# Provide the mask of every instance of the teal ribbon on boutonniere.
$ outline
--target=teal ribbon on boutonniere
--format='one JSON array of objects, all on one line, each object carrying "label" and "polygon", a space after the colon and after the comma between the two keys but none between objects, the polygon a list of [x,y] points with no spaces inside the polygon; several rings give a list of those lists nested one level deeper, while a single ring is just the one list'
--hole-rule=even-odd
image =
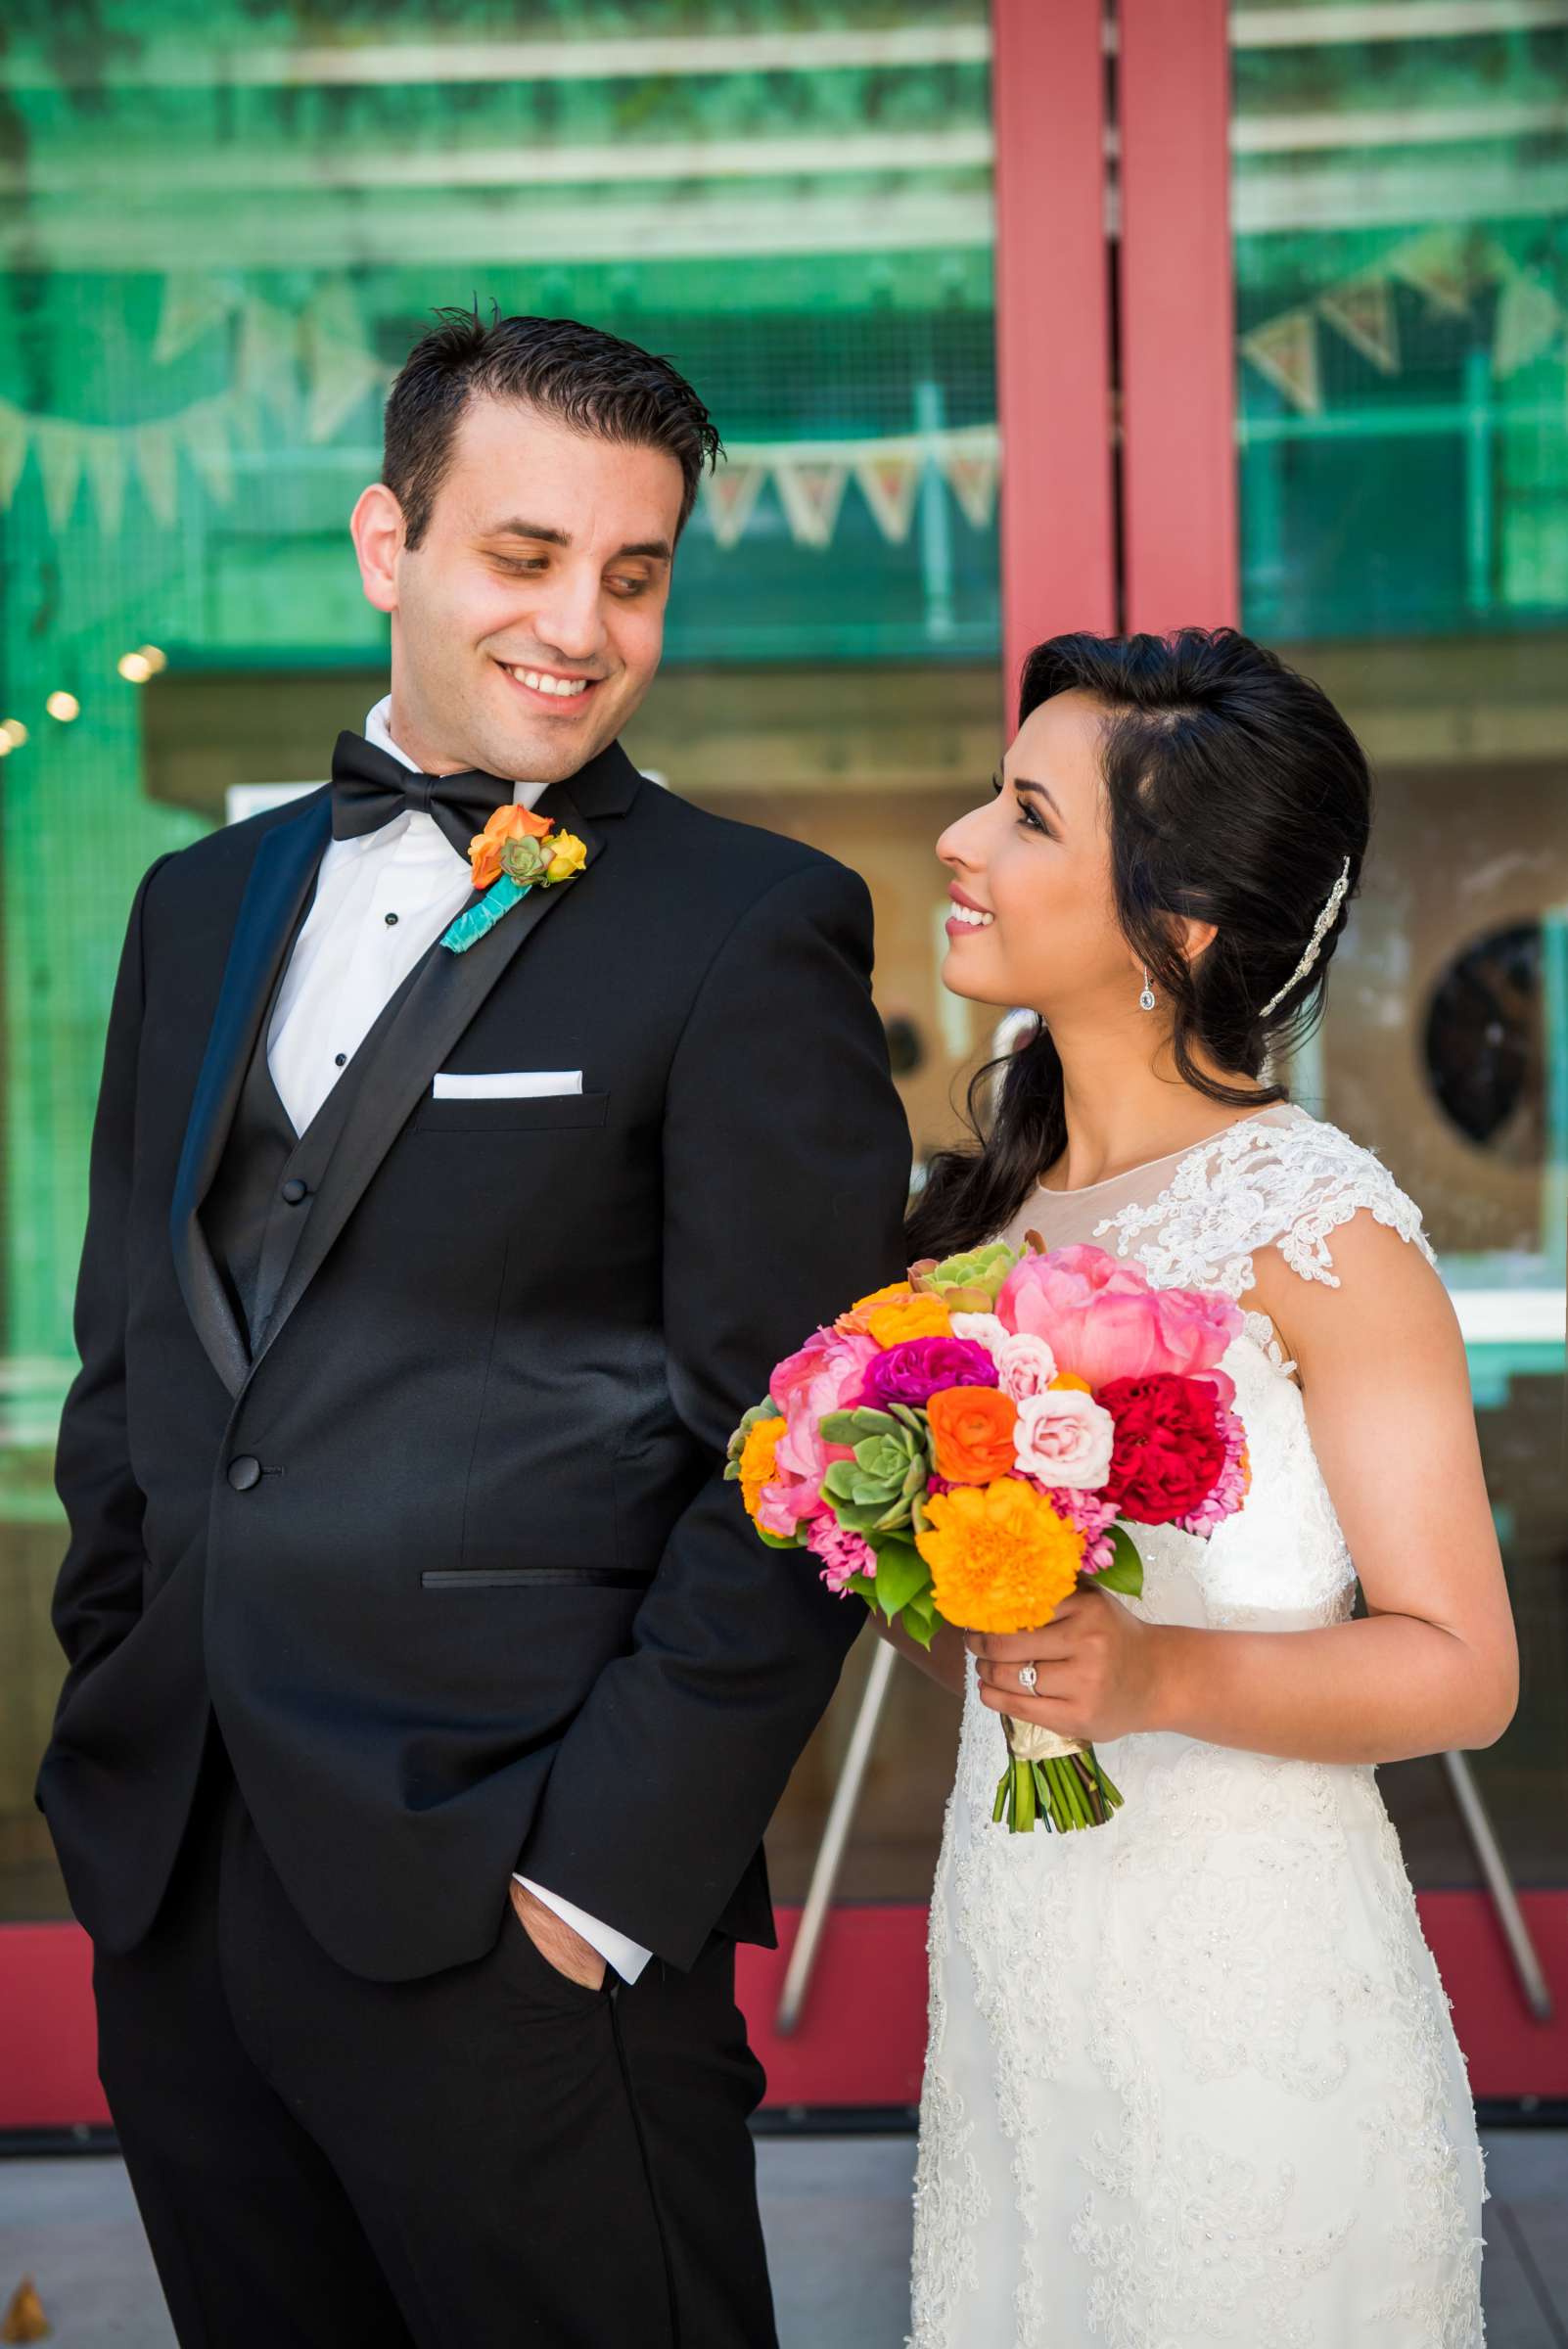
[{"label": "teal ribbon on boutonniere", "polygon": [[441,936],[438,944],[457,954],[468,950],[533,888],[551,888],[576,877],[586,865],[587,846],[574,834],[552,831],[546,819],[516,804],[495,809],[482,834],[472,839],[469,852],[474,887],[484,893],[480,901],[456,917]]}]

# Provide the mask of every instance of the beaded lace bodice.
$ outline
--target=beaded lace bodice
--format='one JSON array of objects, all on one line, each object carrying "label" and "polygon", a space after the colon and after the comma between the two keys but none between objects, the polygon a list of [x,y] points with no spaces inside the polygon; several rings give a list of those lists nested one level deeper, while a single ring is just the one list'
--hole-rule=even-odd
[{"label": "beaded lace bodice", "polygon": [[[1102,1749],[1127,1805],[1102,1830],[1012,1837],[991,1825],[1002,1737],[970,1685],[931,1917],[931,2029],[917,2185],[913,2349],[1475,2349],[1482,2337],[1477,2279],[1480,2156],[1446,2004],[1420,1932],[1401,1856],[1370,1770],[1281,1761],[1159,1732],[1130,1736]],[[1417,1210],[1378,1160],[1337,1129],[1284,1105],[1241,1122],[1193,1151],[1083,1191],[1035,1191],[1003,1235],[1015,1246],[1034,1228],[1050,1248],[1084,1240],[1138,1261],[1156,1284],[1209,1287],[1245,1301],[1267,1248],[1303,1279],[1337,1286],[1332,1236],[1362,1210],[1430,1256]],[[1171,1529],[1140,1533],[1146,1618],[1218,1630],[1302,1631],[1345,1620],[1355,1603],[1355,1569],[1314,1451],[1301,1389],[1268,1317],[1253,1311],[1222,1364],[1235,1381],[1254,1476],[1246,1506],[1206,1543]]]}]

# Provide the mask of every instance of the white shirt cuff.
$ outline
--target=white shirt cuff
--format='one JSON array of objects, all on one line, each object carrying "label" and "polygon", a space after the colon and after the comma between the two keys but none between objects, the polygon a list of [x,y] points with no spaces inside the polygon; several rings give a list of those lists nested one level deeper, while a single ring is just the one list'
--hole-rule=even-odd
[{"label": "white shirt cuff", "polygon": [[593,1947],[627,1984],[635,1983],[650,1959],[653,1953],[535,1881],[514,1871],[515,1879],[530,1891]]}]

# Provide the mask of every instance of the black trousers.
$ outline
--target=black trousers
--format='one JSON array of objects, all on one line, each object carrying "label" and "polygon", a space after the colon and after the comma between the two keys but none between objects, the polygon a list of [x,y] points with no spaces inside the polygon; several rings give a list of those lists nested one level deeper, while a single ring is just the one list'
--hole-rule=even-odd
[{"label": "black trousers", "polygon": [[763,2085],[733,1998],[734,1944],[716,1937],[687,1976],[653,1960],[638,1983],[588,1991],[550,1967],[509,1907],[497,1945],[483,1960],[411,1983],[372,1983],[338,1968],[305,1931],[266,1858],[214,1734],[190,1833],[153,1933],[127,1956],[95,1955],[100,2069],[181,2349],[777,2349],[747,2122]]}]

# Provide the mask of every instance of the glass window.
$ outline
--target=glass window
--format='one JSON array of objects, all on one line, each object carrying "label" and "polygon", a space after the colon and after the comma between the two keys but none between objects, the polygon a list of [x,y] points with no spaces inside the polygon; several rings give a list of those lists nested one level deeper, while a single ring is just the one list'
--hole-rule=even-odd
[{"label": "glass window", "polygon": [[[1485,1460],[1521,1634],[1525,1682],[1518,1720],[1499,1746],[1472,1759],[1511,1865],[1522,1883],[1560,1882],[1568,1764],[1568,1521],[1562,1476],[1565,1207],[1568,1203],[1568,29],[1548,11],[1508,8],[1403,12],[1342,0],[1338,6],[1245,8],[1233,16],[1233,161],[1243,623],[1318,677],[1367,743],[1379,780],[1373,859],[1335,971],[1324,1034],[1294,1075],[1302,1099],[1375,1147],[1421,1205],[1467,1335]],[[1473,1882],[1476,1865],[1440,1764],[1425,1761],[1382,1773],[1418,1884]]]},{"label": "glass window", "polygon": [[[568,0],[511,15],[463,2],[317,12],[120,0],[90,43],[15,30],[2,69],[15,129],[0,313],[0,798],[5,1208],[0,1303],[0,1919],[64,1913],[64,1897],[30,1790],[61,1673],[47,1609],[64,1539],[49,1473],[59,1407],[73,1367],[70,1316],[106,1013],[130,896],[146,864],[283,787],[320,780],[338,728],[356,725],[385,688],[386,623],[361,598],[345,521],[378,462],[384,390],[438,302],[579,316],[672,357],[709,400],[730,449],[681,546],[665,673],[627,742],[637,760],[697,800],[813,840],[868,874],[879,908],[881,998],[916,1129],[944,1131],[948,1071],[977,1038],[936,984],[943,889],[930,845],[994,763],[998,632],[989,43],[986,0],[847,0],[801,16],[779,0],[738,13],[708,0],[613,0],[584,22]],[[830,1723],[780,1821],[781,1891],[797,1889],[823,1806]],[[901,1674],[886,1743],[929,1753],[929,1722],[951,1711]],[[923,1810],[921,1863],[902,1889],[923,1890],[945,1786],[936,1764],[930,1807],[898,1805],[897,1835]]]}]

